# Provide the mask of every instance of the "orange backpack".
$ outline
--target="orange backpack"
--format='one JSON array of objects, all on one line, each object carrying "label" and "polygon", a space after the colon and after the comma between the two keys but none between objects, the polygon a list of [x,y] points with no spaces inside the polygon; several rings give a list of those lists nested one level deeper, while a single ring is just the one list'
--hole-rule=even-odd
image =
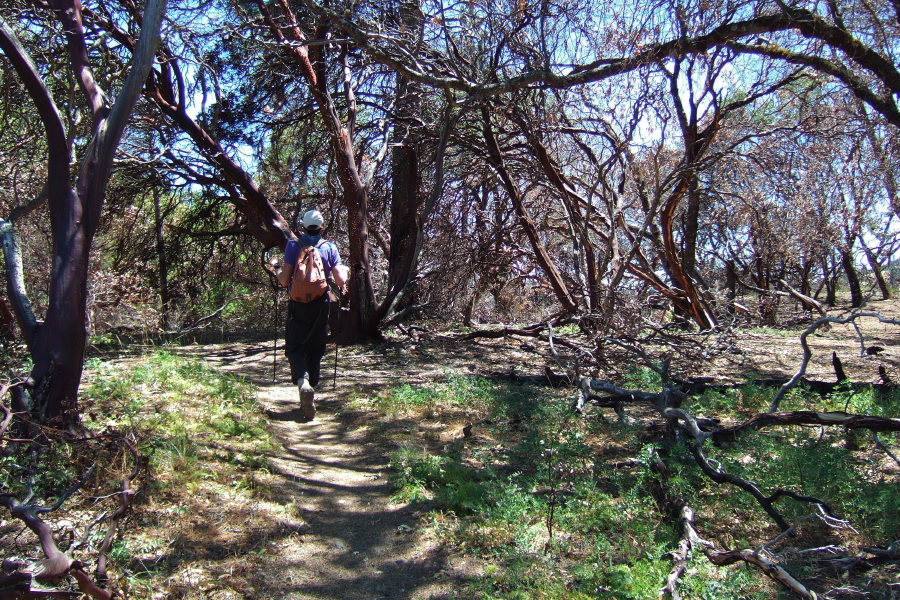
[{"label": "orange backpack", "polygon": [[322,296],[328,288],[327,281],[322,260],[318,249],[325,240],[320,240],[316,246],[306,246],[301,249],[294,270],[290,287],[290,295],[292,300],[305,303],[311,302]]}]

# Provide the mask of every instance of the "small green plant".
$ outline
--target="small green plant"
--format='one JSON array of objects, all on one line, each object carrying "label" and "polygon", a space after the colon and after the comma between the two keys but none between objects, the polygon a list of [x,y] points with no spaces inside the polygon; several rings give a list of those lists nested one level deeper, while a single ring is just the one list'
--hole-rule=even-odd
[{"label": "small green plant", "polygon": [[412,410],[421,408],[435,401],[435,390],[428,388],[418,388],[408,384],[404,385],[379,398],[376,407],[380,413],[394,417],[408,412]]},{"label": "small green plant", "polygon": [[563,336],[570,335],[578,335],[581,331],[580,327],[576,323],[571,323],[562,326],[555,329],[555,334]]},{"label": "small green plant", "polygon": [[825,398],[824,402],[820,402],[818,408],[824,411],[841,411],[856,414],[863,414],[891,418],[897,418],[900,414],[900,392],[895,389],[885,391],[877,390],[870,386],[861,389],[848,386],[840,386]]},{"label": "small green plant", "polygon": [[655,371],[647,367],[641,366],[634,366],[626,375],[624,381],[624,386],[629,389],[647,391],[653,391],[657,390],[661,387],[662,381],[660,375]]},{"label": "small green plant", "polygon": [[478,408],[491,396],[487,391],[489,385],[484,379],[476,377],[452,375],[442,382],[424,386],[403,385],[393,389],[379,397],[376,403],[376,408],[380,413],[393,417],[410,414],[433,413],[440,405],[457,407]]},{"label": "small green plant", "polygon": [[482,483],[491,478],[492,474],[487,471],[478,471],[461,464],[458,456],[448,455],[433,455],[407,445],[391,455],[391,463],[395,473],[393,479],[398,491],[394,495],[394,500],[410,502],[432,499],[441,504],[448,510],[460,513],[469,512],[489,504],[488,488]]}]

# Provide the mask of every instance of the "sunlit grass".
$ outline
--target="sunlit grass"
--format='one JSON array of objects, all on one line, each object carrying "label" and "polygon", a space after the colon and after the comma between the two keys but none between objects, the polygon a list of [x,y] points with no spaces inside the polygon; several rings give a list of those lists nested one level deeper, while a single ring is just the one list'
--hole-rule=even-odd
[{"label": "sunlit grass", "polygon": [[[284,513],[282,518],[292,520],[289,500],[283,508],[269,501],[275,494],[267,454],[276,447],[252,385],[240,378],[220,373],[203,362],[160,350],[146,356],[112,364],[95,359],[87,367],[82,403],[89,407],[85,424],[98,431],[114,430],[135,436],[139,453],[147,458],[146,467],[134,484],[139,491],[133,513],[140,527],[125,529],[110,553],[112,571],[120,574],[119,585],[134,598],[149,598],[167,588],[167,579],[193,563],[195,552],[182,543],[186,535],[199,536],[192,543],[203,546],[202,529],[237,518],[258,521],[258,530],[279,529],[278,520],[266,516],[269,512]],[[197,532],[183,526],[187,518],[204,525]],[[246,550],[238,537],[233,546],[235,558]],[[243,522],[232,528],[239,532]]]}]

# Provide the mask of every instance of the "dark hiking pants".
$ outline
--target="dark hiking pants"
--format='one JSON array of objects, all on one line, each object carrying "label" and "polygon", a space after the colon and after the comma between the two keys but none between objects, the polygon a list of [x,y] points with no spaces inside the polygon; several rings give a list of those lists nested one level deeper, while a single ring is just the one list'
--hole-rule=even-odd
[{"label": "dark hiking pants", "polygon": [[326,329],[328,321],[330,304],[327,293],[320,298],[308,303],[295,302],[289,299],[285,341],[285,353],[290,365],[292,383],[296,384],[306,376],[312,386],[316,386],[320,378],[321,361],[326,349]]}]

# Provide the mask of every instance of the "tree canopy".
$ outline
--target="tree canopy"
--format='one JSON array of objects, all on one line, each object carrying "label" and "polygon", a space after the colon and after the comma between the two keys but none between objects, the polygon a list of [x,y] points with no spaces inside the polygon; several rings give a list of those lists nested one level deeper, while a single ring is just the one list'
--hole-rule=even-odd
[{"label": "tree canopy", "polygon": [[899,14],[894,3],[828,2],[509,3],[248,1],[173,1],[159,26],[144,24],[155,5],[21,1],[3,7],[3,190],[8,319],[14,318],[35,359],[33,381],[67,379],[64,392],[51,385],[49,414],[58,415],[74,400],[82,356],[42,346],[36,328],[71,349],[84,347],[84,330],[103,301],[88,306],[87,289],[120,280],[118,299],[127,291],[158,312],[157,327],[175,332],[267,284],[263,254],[295,237],[297,215],[312,207],[321,210],[351,269],[349,304],[340,333],[346,341],[377,338],[385,327],[425,314],[473,324],[480,319],[546,320],[579,316],[588,327],[621,334],[640,322],[626,316],[667,304],[678,317],[703,329],[715,328],[732,316],[737,291],[760,293],[760,320],[771,319],[771,303],[791,294],[810,309],[833,300],[837,279],[846,276],[856,306],[865,300],[858,270],[872,270],[886,298],[899,207],[895,172],[900,81],[895,54]]}]

